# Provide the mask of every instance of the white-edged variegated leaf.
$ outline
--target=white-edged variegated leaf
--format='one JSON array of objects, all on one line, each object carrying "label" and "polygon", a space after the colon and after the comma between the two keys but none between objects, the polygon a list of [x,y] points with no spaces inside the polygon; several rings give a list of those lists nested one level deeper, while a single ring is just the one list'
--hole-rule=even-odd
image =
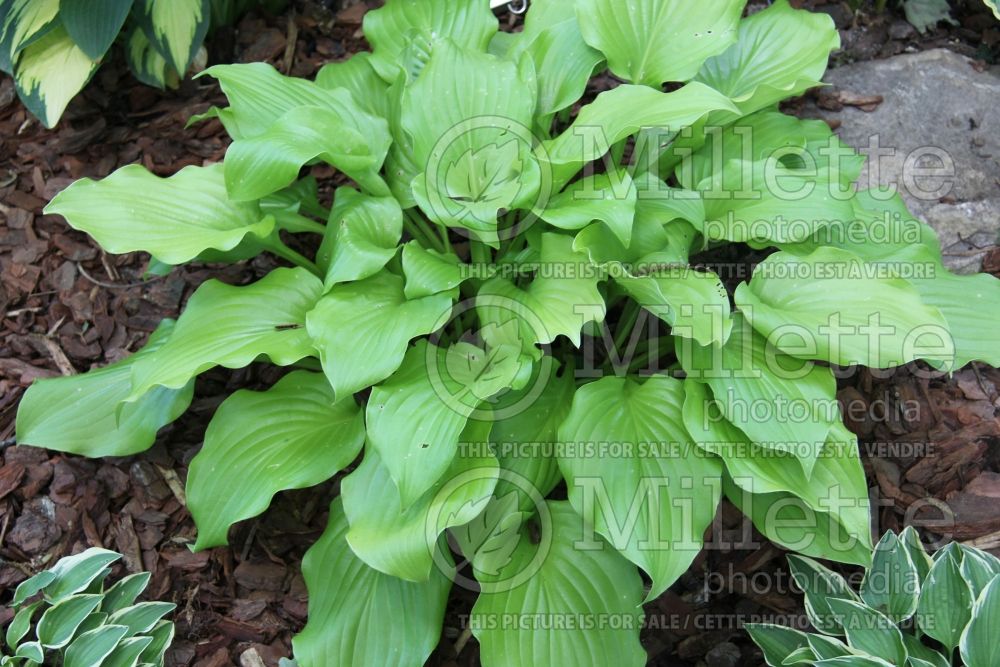
[{"label": "white-edged variegated leaf", "polygon": [[976,599],[972,612],[972,618],[963,632],[960,642],[961,656],[966,667],[990,667],[1000,663],[1000,643],[997,642],[996,631],[1000,621],[1000,575],[996,575]]},{"label": "white-edged variegated leaf", "polygon": [[104,660],[101,664],[101,667],[137,667],[139,656],[153,643],[153,638],[148,636],[142,636],[122,640]]},{"label": "white-edged variegated leaf", "polygon": [[121,168],[102,180],[80,179],[58,194],[45,209],[46,213],[62,214],[72,227],[89,234],[109,253],[146,251],[162,262],[175,265],[189,261],[208,249],[226,251],[234,249],[249,235],[262,239],[270,235],[274,228],[274,218],[263,218],[257,202],[232,203],[227,196],[222,163],[206,167],[188,166],[168,178],[160,178],[139,165],[129,165]]},{"label": "white-edged variegated leaf", "polygon": [[19,54],[14,75],[18,95],[29,111],[41,120],[46,127],[51,129],[56,125],[69,102],[86,84],[97,68],[98,62],[88,57],[71,39],[63,26],[58,25],[27,45]]},{"label": "white-edged variegated leaf", "polygon": [[[482,663],[491,667],[520,667],[526,665],[545,665],[549,667],[577,667],[583,665],[616,665],[622,667],[642,667],[648,659],[639,641],[639,630],[642,624],[642,582],[634,566],[597,537],[567,502],[547,502],[541,510],[549,521],[541,523],[540,543],[535,544],[527,529],[522,529],[508,564],[496,574],[475,572],[484,587],[471,613],[470,624],[479,642]],[[502,619],[539,619],[539,623],[529,623],[505,626]],[[559,626],[543,620],[578,618],[581,622]],[[597,549],[577,549],[579,543],[597,540]],[[604,624],[600,619],[616,620]]]},{"label": "white-edged variegated leaf", "polygon": [[32,41],[36,40],[57,25],[60,0],[0,0],[0,71],[11,74],[18,55],[23,48]]},{"label": "white-edged variegated leaf", "polygon": [[87,56],[94,60],[99,60],[111,46],[123,26],[134,0],[59,0],[59,18],[70,37]]},{"label": "white-edged variegated leaf", "polygon": [[97,594],[81,594],[67,597],[54,604],[43,613],[36,627],[37,640],[47,649],[58,649],[68,645],[77,630],[87,617],[100,603],[101,595]]},{"label": "white-edged variegated leaf", "polygon": [[134,16],[156,50],[161,54],[180,76],[184,76],[190,64],[201,46],[209,27],[211,18],[211,0],[135,0],[135,9]]},{"label": "white-edged variegated leaf", "polygon": [[395,256],[402,236],[403,226],[403,213],[397,201],[391,197],[373,197],[348,187],[337,188],[322,242],[317,254],[317,263],[325,272],[324,282],[327,289],[339,283],[364,279],[376,274]]},{"label": "white-edged variegated leaf", "polygon": [[109,655],[130,630],[127,626],[116,624],[109,624],[79,634],[65,650],[62,667],[92,667],[103,664],[104,659]]},{"label": "white-edged variegated leaf", "polygon": [[322,293],[322,284],[314,275],[301,268],[277,268],[256,283],[239,287],[212,280],[203,283],[189,299],[170,336],[163,346],[132,364],[132,391],[128,400],[135,401],[155,387],[179,388],[184,386],[198,374],[216,365],[228,368],[242,368],[263,355],[276,365],[289,365],[315,353],[305,326],[306,315],[315,305]]},{"label": "white-edged variegated leaf", "polygon": [[900,666],[905,665],[908,655],[900,630],[892,620],[877,610],[872,609],[857,601],[834,598],[828,601],[831,610],[837,617],[844,629],[848,645],[853,649],[867,655],[884,657],[890,664]]},{"label": "white-edged variegated leaf", "polygon": [[907,549],[894,532],[887,530],[874,549],[872,566],[866,573],[860,589],[861,599],[871,608],[885,614],[897,623],[907,619],[916,611],[920,586],[919,575]]},{"label": "white-edged variegated leaf", "polygon": [[[559,429],[559,443],[572,443],[566,454],[558,457],[560,469],[567,481],[568,497],[574,508],[617,550],[648,573],[653,583],[646,600],[654,599],[685,572],[702,548],[704,532],[714,516],[721,493],[722,466],[718,459],[698,454],[682,421],[684,395],[682,381],[657,374],[641,384],[633,379],[606,377],[577,389],[569,415]],[[592,456],[589,447],[608,442],[621,443],[622,448]]]},{"label": "white-edged variegated leaf", "polygon": [[[416,583],[385,574],[368,566],[352,552],[347,540],[349,526],[340,498],[331,503],[328,524],[322,536],[306,553],[301,566],[309,596],[308,623],[293,640],[294,655],[297,663],[303,667],[317,667],[328,664],[345,665],[374,665],[389,667],[421,667],[438,642],[451,582],[446,572],[432,570],[427,581]],[[384,623],[387,618],[398,618],[402,622]]]},{"label": "white-edged variegated leaf", "polygon": [[188,408],[193,394],[193,382],[176,389],[154,388],[133,403],[124,403],[132,389],[131,375],[133,363],[153,353],[164,344],[174,327],[173,320],[163,320],[145,347],[124,360],[80,375],[42,379],[35,382],[24,395],[18,407],[16,430],[18,443],[92,457],[131,455],[148,449],[153,443],[158,430],[178,417]]},{"label": "white-edged variegated leaf", "polygon": [[691,2],[687,0],[638,0],[625,6],[616,0],[583,0],[577,4],[577,12],[584,39],[592,46],[603,52],[607,58],[609,67],[615,75],[632,83],[659,88],[664,82],[687,81],[695,75],[706,59],[722,52],[734,42],[745,0],[718,0],[708,3]]},{"label": "white-edged variegated leaf", "polygon": [[265,392],[237,391],[219,406],[207,428],[203,447],[191,462],[186,485],[188,507],[198,527],[198,538],[194,548],[198,550],[226,544],[228,528],[234,523],[258,515],[267,508],[274,494],[284,490],[310,487],[325,481],[348,465],[360,451],[365,437],[363,412],[349,393],[338,401],[323,374],[295,370]]},{"label": "white-edged variegated leaf", "polygon": [[927,635],[938,641],[949,651],[953,651],[959,644],[964,631],[972,616],[974,599],[968,583],[962,575],[959,561],[961,554],[955,543],[938,553],[926,579],[922,584],[915,618],[920,629]]}]

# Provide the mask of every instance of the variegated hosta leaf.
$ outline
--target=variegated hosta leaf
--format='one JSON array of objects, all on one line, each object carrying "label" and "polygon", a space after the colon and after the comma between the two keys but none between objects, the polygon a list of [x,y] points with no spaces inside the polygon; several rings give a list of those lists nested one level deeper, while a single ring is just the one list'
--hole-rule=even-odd
[{"label": "variegated hosta leaf", "polygon": [[391,0],[383,7],[365,14],[363,25],[365,36],[372,46],[371,65],[384,80],[393,83],[401,71],[412,75],[418,72],[442,40],[450,40],[457,45],[484,54],[491,39],[498,29],[498,22],[486,3],[478,0]]},{"label": "variegated hosta leaf", "polygon": [[209,27],[211,18],[211,0],[135,0],[135,16],[139,24],[156,50],[163,56],[179,75],[184,76],[191,62],[201,46]]},{"label": "variegated hosta leaf", "polygon": [[323,374],[297,371],[287,375],[266,392],[238,391],[220,405],[206,430],[203,447],[191,462],[186,487],[188,506],[198,528],[197,550],[226,544],[228,528],[234,523],[258,515],[267,508],[274,494],[283,490],[309,487],[327,480],[354,460],[361,449],[365,436],[363,412],[349,393],[338,401]]},{"label": "variegated hosta leaf", "polygon": [[[567,502],[548,502],[542,511],[549,520],[541,525],[540,543],[535,544],[526,527],[520,534],[508,564],[496,574],[475,572],[484,587],[469,618],[472,631],[479,641],[481,661],[490,667],[519,667],[523,665],[546,665],[552,667],[576,667],[580,665],[620,665],[624,667],[642,667],[648,659],[639,641],[639,631],[642,624],[642,582],[634,566],[598,537],[594,549],[581,549],[576,545],[594,538],[591,530]],[[580,620],[557,626],[559,618]]]},{"label": "variegated hosta leaf", "polygon": [[[347,665],[376,665],[390,667],[421,667],[438,642],[451,582],[444,572],[434,570],[427,581],[416,583],[385,574],[368,566],[352,552],[347,540],[349,527],[340,498],[332,503],[327,527],[320,539],[307,551],[301,566],[309,595],[308,623],[293,640],[294,656],[299,667],[321,667],[328,664]],[[378,621],[393,617],[401,621],[387,624]]]},{"label": "variegated hosta leaf", "polygon": [[36,40],[57,25],[60,0],[0,0],[0,71],[12,74],[19,52],[32,41]]},{"label": "variegated hosta leaf", "polygon": [[874,549],[872,566],[866,573],[860,589],[861,598],[869,607],[885,614],[898,623],[907,619],[916,611],[920,586],[919,575],[906,547],[892,531],[887,531],[880,540]]},{"label": "variegated hosta leaf", "polygon": [[840,47],[840,37],[832,19],[827,14],[793,9],[786,0],[776,0],[770,7],[740,21],[736,43],[720,54],[707,60],[693,80],[702,82],[730,97],[739,109],[739,115],[746,115],[819,85],[826,70],[830,52]]},{"label": "variegated hosta leaf", "polygon": [[317,254],[317,264],[326,271],[324,282],[328,289],[338,283],[364,279],[377,273],[395,256],[402,236],[403,226],[403,213],[397,201],[391,197],[372,197],[347,187],[337,188],[322,243]]},{"label": "variegated hosta leaf", "polygon": [[69,36],[88,57],[99,61],[114,41],[121,29],[133,4],[133,0],[59,0],[59,17]]},{"label": "variegated hosta leaf", "polygon": [[227,196],[221,163],[205,167],[189,166],[167,178],[160,178],[138,165],[126,165],[100,181],[85,179],[78,180],[57,195],[46,208],[45,212],[63,215],[71,226],[90,235],[107,251],[113,253],[145,251],[167,264],[179,264],[189,261],[208,249],[227,251],[235,248],[247,237],[267,238],[274,229],[274,218],[263,218],[257,202],[233,202]]},{"label": "variegated hosta leaf", "polygon": [[1000,644],[996,640],[996,629],[1000,620],[1000,575],[996,575],[977,598],[972,611],[972,618],[961,635],[960,646],[962,658],[966,667],[988,667],[1000,662]]},{"label": "variegated hosta leaf", "polygon": [[590,45],[603,52],[613,73],[629,82],[658,88],[666,81],[688,81],[696,74],[705,60],[727,49],[736,40],[737,26],[746,0],[719,0],[708,3],[698,3],[685,0],[639,0],[624,6],[615,0],[583,0],[576,7],[584,38]]},{"label": "variegated hosta leaf", "polygon": [[193,382],[176,389],[155,388],[134,402],[123,404],[131,392],[131,375],[133,363],[153,353],[164,344],[174,327],[173,320],[164,320],[142,350],[119,362],[79,375],[38,380],[27,390],[18,407],[16,430],[18,443],[94,457],[109,456],[125,456],[143,451],[151,446],[158,430],[181,415],[190,403],[193,392]]},{"label": "variegated hosta leaf", "polygon": [[954,543],[938,553],[927,577],[922,584],[915,618],[920,629],[927,635],[938,641],[949,651],[953,651],[959,645],[963,632],[972,618],[974,599],[968,583],[962,575],[960,567],[961,552]]},{"label": "variegated hosta leaf", "polygon": [[142,83],[158,88],[163,89],[177,76],[165,59],[152,45],[145,33],[141,28],[135,25],[129,33],[125,43],[125,52],[127,61],[134,76]]},{"label": "variegated hosta leaf", "polygon": [[311,339],[306,331],[306,316],[322,295],[322,285],[318,278],[302,268],[277,268],[257,282],[240,288],[212,280],[203,283],[190,298],[166,343],[154,353],[138,359],[132,366],[132,392],[127,400],[136,401],[154,387],[178,388],[184,386],[198,374],[216,365],[228,368],[242,368],[263,355],[276,365],[289,365],[315,353]]},{"label": "variegated hosta leaf", "polygon": [[23,48],[18,57],[14,75],[18,95],[25,106],[49,128],[55,126],[72,97],[84,87],[97,68],[98,62],[88,57],[71,39],[63,26],[59,25],[49,30]]},{"label": "variegated hosta leaf", "polygon": [[410,339],[430,333],[447,320],[452,304],[452,295],[443,293],[410,299],[404,294],[403,280],[394,274],[383,272],[358,282],[334,286],[307,316],[307,329],[319,353],[323,368],[336,397],[345,398],[390,376],[402,364]]},{"label": "variegated hosta leaf", "polygon": [[924,302],[918,289],[848,252],[838,248],[824,247],[803,258],[782,252],[771,255],[757,267],[749,284],[742,284],[736,289],[735,301],[755,329],[786,354],[809,359],[821,359],[844,366],[859,364],[876,368],[888,368],[904,364],[919,358],[951,365],[954,359],[954,346],[946,320],[937,308]]},{"label": "variegated hosta leaf", "polygon": [[[684,394],[682,381],[664,376],[652,376],[642,383],[629,378],[606,377],[577,389],[571,411],[559,430],[559,442],[573,445],[558,460],[567,483],[568,497],[574,508],[618,551],[645,570],[653,581],[647,600],[657,597],[685,571],[702,548],[703,533],[712,520],[721,494],[722,465],[715,457],[699,456],[682,420]],[[601,451],[610,442],[622,447]]]}]

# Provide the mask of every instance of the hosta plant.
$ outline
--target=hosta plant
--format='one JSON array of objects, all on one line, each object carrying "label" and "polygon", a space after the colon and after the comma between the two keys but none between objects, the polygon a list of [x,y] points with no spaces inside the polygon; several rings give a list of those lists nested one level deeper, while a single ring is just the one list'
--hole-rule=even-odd
[{"label": "hosta plant", "polygon": [[[26,107],[49,128],[55,126],[69,102],[89,81],[121,32],[126,59],[133,74],[141,82],[160,88],[175,86],[194,60],[210,27],[231,23],[251,6],[261,3],[256,0],[0,0],[0,71],[13,75],[18,95]],[[284,4],[283,0],[267,0],[263,3],[275,8]]]},{"label": "hosta plant", "polygon": [[1000,646],[995,635],[1000,623],[1000,559],[979,549],[954,543],[928,557],[915,530],[907,528],[899,536],[888,531],[874,549],[871,566],[866,572],[859,591],[854,591],[843,577],[806,556],[788,556],[793,578],[805,593],[805,609],[813,627],[822,634],[808,634],[795,629],[771,624],[747,625],[747,630],[762,650],[767,664],[776,667],[788,665],[814,665],[821,667],[951,667],[957,650],[965,667],[994,667],[1000,664]]},{"label": "hosta plant", "polygon": [[[437,643],[451,585],[469,586],[481,593],[467,623],[485,665],[642,665],[641,604],[664,592],[693,562],[723,497],[738,505],[768,539],[807,555],[865,565],[871,557],[868,496],[855,438],[841,424],[832,364],[889,367],[922,359],[939,368],[1000,359],[1000,283],[989,276],[956,277],[943,269],[935,234],[884,193],[852,191],[863,161],[820,123],[779,114],[777,102],[817,85],[839,38],[829,17],[793,9],[784,1],[744,19],[742,1],[634,0],[625,14],[618,0],[535,0],[519,33],[502,33],[485,0],[391,0],[363,20],[371,51],[322,68],[314,82],[284,77],[263,63],[212,67],[230,106],[211,110],[234,139],[223,164],[188,167],[165,179],[132,164],[99,181],[81,179],[48,206],[113,253],[146,251],[158,273],[185,262],[235,262],[268,252],[287,264],[244,286],[209,280],[192,294],[178,320],[163,322],[140,352],[107,368],[33,384],[19,405],[19,441],[94,457],[140,453],[190,404],[195,377],[210,368],[269,363],[290,369],[271,389],[238,391],[218,407],[188,472],[187,499],[198,528],[195,550],[224,545],[231,525],[264,512],[275,492],[318,484],[343,472],[326,531],[304,559],[310,621],[293,645],[299,665],[421,665]],[[727,258],[763,260],[748,283],[721,277],[701,264]],[[337,175],[321,189],[308,167],[331,165]],[[317,195],[334,188],[331,208]]]},{"label": "hosta plant", "polygon": [[67,667],[131,667],[164,664],[164,655],[174,636],[174,623],[163,618],[175,609],[174,603],[153,601],[135,602],[151,580],[148,571],[127,575],[111,585],[105,584],[111,564],[122,557],[117,553],[99,548],[91,548],[81,553],[62,558],[51,568],[43,571],[21,583],[14,591],[11,606],[15,614],[6,629],[0,651],[0,666],[33,667],[44,665]]}]

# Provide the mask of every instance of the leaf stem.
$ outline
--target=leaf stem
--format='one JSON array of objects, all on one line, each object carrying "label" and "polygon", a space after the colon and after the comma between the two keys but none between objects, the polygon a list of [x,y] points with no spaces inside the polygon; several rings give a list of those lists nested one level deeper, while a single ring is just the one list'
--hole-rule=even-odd
[{"label": "leaf stem", "polygon": [[316,264],[296,251],[284,244],[276,234],[263,241],[263,246],[275,255],[292,263],[299,267],[304,268],[321,278],[323,277],[322,273]]},{"label": "leaf stem", "polygon": [[276,225],[282,229],[291,233],[312,233],[323,235],[326,233],[326,226],[315,221],[300,214],[292,212],[282,212],[275,215]]},{"label": "leaf stem", "polygon": [[625,304],[621,317],[616,325],[615,335],[613,344],[616,352],[621,351],[626,340],[633,331],[640,312],[640,307],[635,301],[629,300]]},{"label": "leaf stem", "polygon": [[424,220],[416,213],[416,209],[411,208],[404,210],[404,227],[410,234],[415,239],[423,245],[427,247],[435,249],[441,252],[446,252],[445,247],[434,232],[429,228],[428,223]]}]

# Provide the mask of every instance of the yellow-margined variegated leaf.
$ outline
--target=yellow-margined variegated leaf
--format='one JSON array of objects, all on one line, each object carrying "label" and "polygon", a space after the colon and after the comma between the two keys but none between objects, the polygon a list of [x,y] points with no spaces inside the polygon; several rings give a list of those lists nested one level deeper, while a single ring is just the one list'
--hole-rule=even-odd
[{"label": "yellow-margined variegated leaf", "polygon": [[142,83],[162,89],[166,87],[171,78],[176,78],[176,75],[163,56],[153,47],[145,33],[140,27],[134,26],[125,41],[125,52],[127,61],[134,76]]},{"label": "yellow-margined variegated leaf", "polygon": [[0,71],[12,73],[14,64],[20,51],[33,40],[37,39],[57,24],[56,20],[59,10],[59,0],[0,0]]},{"label": "yellow-margined variegated leaf", "polygon": [[155,48],[181,76],[185,74],[208,30],[211,18],[210,0],[136,0],[136,16],[140,25]]},{"label": "yellow-margined variegated leaf", "polygon": [[89,58],[73,41],[62,26],[57,26],[26,46],[18,57],[14,75],[18,94],[25,106],[49,128],[55,126],[69,102],[86,84],[98,66],[97,62]]}]

